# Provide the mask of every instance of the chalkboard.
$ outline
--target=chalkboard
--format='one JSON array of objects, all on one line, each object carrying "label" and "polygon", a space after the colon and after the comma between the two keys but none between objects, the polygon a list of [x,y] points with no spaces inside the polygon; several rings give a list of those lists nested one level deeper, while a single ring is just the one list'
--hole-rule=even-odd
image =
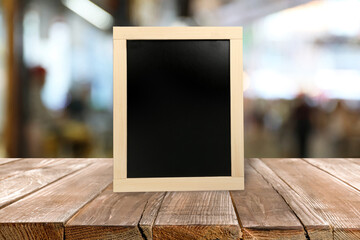
[{"label": "chalkboard", "polygon": [[127,154],[128,167],[127,172],[129,178],[150,177],[189,177],[212,176],[231,176],[230,117],[230,49],[229,40],[127,40],[127,47]]},{"label": "chalkboard", "polygon": [[[203,190],[243,189],[242,105],[241,68],[241,51],[242,33],[241,28],[138,28],[127,28],[115,27],[114,32],[114,191]],[[234,68],[234,63],[238,64],[238,69]]]}]

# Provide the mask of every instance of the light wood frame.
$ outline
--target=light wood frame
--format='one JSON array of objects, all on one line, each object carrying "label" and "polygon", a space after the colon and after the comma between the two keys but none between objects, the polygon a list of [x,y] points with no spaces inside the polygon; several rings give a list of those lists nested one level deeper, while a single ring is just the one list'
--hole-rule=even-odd
[{"label": "light wood frame", "polygon": [[[114,27],[113,30],[113,99],[114,113],[113,117],[114,131],[113,135],[114,139],[114,178],[113,187],[115,192],[165,191],[191,191],[214,190],[240,190],[244,189],[244,155],[243,132],[243,84],[242,77],[243,73],[242,50],[242,27]],[[181,40],[199,39],[204,40],[211,39],[230,40],[230,101],[231,109],[231,176],[207,177],[185,177],[163,178],[127,178],[127,51],[126,44],[127,40],[170,40],[168,39]]]}]

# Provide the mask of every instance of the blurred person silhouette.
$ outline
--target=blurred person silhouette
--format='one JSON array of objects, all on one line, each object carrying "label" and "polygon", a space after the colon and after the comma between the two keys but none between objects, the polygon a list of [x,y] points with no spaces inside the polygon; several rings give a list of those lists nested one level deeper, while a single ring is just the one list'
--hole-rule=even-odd
[{"label": "blurred person silhouette", "polygon": [[62,155],[74,157],[89,157],[91,152],[92,146],[93,141],[91,131],[86,123],[89,116],[88,111],[89,110],[88,103],[90,92],[90,86],[81,84],[75,88],[68,94],[68,98],[67,103],[61,123],[61,138],[63,142],[64,149],[63,150]]},{"label": "blurred person silhouette", "polygon": [[346,107],[343,101],[339,100],[334,110],[331,114],[331,120],[329,123],[329,130],[331,134],[331,138],[333,146],[333,156],[338,157],[348,157],[349,150],[348,148],[349,144],[349,140],[352,134],[354,127],[355,123],[352,119],[349,111]]},{"label": "blurred person silhouette", "polygon": [[41,92],[46,80],[46,71],[41,65],[30,69],[29,100],[27,103],[27,123],[25,127],[28,157],[88,157],[91,151],[92,141],[90,130],[85,123],[87,118],[87,102],[90,88],[87,86],[80,86],[80,90],[69,93],[67,104],[63,112],[62,118],[57,117],[48,110],[41,99]]},{"label": "blurred person silhouette", "polygon": [[311,118],[312,111],[311,107],[307,104],[306,100],[307,96],[304,94],[299,94],[295,100],[295,104],[296,104],[291,115],[290,121],[291,120],[294,127],[294,133],[297,141],[299,157],[308,157],[308,149],[309,137],[311,133],[312,129],[312,125]]},{"label": "blurred person silhouette", "polygon": [[27,110],[26,114],[27,118],[25,129],[25,134],[27,150],[27,157],[47,157],[52,154],[48,152],[51,147],[52,143],[51,139],[53,139],[52,134],[54,126],[52,119],[51,113],[45,106],[41,98],[41,92],[45,83],[46,79],[46,71],[42,66],[37,66],[29,69],[30,82],[29,83],[29,92],[26,110]]}]

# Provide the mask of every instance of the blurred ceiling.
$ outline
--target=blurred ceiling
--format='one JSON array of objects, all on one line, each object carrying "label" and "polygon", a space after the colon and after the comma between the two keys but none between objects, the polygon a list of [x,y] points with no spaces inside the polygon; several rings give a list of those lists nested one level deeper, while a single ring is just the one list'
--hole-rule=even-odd
[{"label": "blurred ceiling", "polygon": [[[94,3],[114,17],[114,25],[123,26],[135,24],[136,25],[163,25],[161,18],[169,15],[175,16],[186,24],[193,25],[207,26],[211,25],[216,26],[232,26],[245,25],[276,12],[310,2],[315,0],[88,0]],[[57,11],[66,9],[61,1],[33,0],[22,0],[28,3],[38,3],[43,6],[47,6],[49,13],[41,13],[46,15],[50,15]],[[134,21],[134,14],[136,18],[143,17],[143,21]],[[156,21],[149,21],[149,14]],[[166,24],[172,25],[171,21],[165,21]]]},{"label": "blurred ceiling", "polygon": [[[313,1],[314,0],[173,0],[178,9],[173,9],[182,17],[193,17],[198,25],[242,25],[250,23],[258,19],[279,11],[290,8]],[[96,4],[111,14],[117,19],[121,18],[124,22],[124,14],[128,15],[130,11],[128,8],[144,5],[156,5],[156,7],[160,9],[164,2],[170,0],[134,0],[130,1],[126,0],[91,0]],[[170,9],[162,9],[166,11]]]},{"label": "blurred ceiling", "polygon": [[[211,19],[212,17],[218,24],[216,25],[242,25],[250,23],[256,20],[277,12],[282,10],[290,8],[313,1],[314,0],[235,0],[224,4],[214,11],[213,12],[209,12],[207,18]],[[203,14],[202,19],[206,19],[206,13],[205,16]]]}]

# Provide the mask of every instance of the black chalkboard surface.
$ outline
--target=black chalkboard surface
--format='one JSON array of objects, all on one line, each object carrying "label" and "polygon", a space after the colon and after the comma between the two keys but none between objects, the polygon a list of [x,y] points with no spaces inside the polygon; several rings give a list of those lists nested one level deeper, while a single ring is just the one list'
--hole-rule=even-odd
[{"label": "black chalkboard surface", "polygon": [[113,75],[114,81],[114,175],[113,184],[115,192],[183,191],[244,190],[243,105],[242,72],[242,27],[113,27],[114,61]]},{"label": "black chalkboard surface", "polygon": [[230,116],[230,40],[127,40],[127,162],[127,178],[168,177],[195,177],[218,176],[231,176]]}]

